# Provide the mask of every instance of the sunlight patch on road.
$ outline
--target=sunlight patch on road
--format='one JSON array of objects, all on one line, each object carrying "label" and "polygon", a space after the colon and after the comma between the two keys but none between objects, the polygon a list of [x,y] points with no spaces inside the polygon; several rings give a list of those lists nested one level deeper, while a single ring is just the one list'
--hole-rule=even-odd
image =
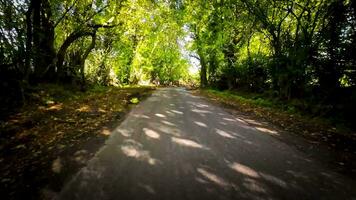
[{"label": "sunlight patch on road", "polygon": [[210,107],[208,105],[199,103],[195,105],[200,108],[205,108]]},{"label": "sunlight patch on road", "polygon": [[243,142],[250,145],[253,145],[253,142],[249,140],[244,140]]},{"label": "sunlight patch on road", "polygon": [[193,109],[191,111],[196,113],[205,114],[209,114],[213,112],[210,111],[197,109]]},{"label": "sunlight patch on road", "polygon": [[239,163],[233,162],[235,163],[232,163],[229,167],[237,172],[247,176],[255,178],[259,178],[260,176],[255,170],[245,165]]},{"label": "sunlight patch on road", "polygon": [[125,129],[121,129],[117,131],[123,136],[126,137],[130,137],[132,132],[131,128],[130,130]]},{"label": "sunlight patch on road", "polygon": [[181,136],[180,131],[180,130],[171,126],[165,126],[161,124],[156,124],[158,125],[154,127],[162,134],[166,134],[174,136],[179,137]]},{"label": "sunlight patch on road", "polygon": [[154,139],[159,139],[160,137],[160,135],[155,131],[151,129],[145,128],[143,128],[143,131],[145,134],[147,136]]},{"label": "sunlight patch on road", "polygon": [[122,146],[121,149],[126,156],[131,157],[138,157],[140,156],[140,152],[135,148],[132,146]]},{"label": "sunlight patch on road", "polygon": [[246,129],[251,130],[255,130],[254,127],[247,125],[240,125],[240,127]]},{"label": "sunlight patch on road", "polygon": [[235,119],[227,118],[223,118],[223,120],[233,122],[235,122]]},{"label": "sunlight patch on road", "polygon": [[133,116],[137,118],[150,119],[150,117],[146,115],[140,114],[134,114]]},{"label": "sunlight patch on road", "polygon": [[162,114],[158,113],[156,113],[155,116],[162,118],[166,118],[166,116]]},{"label": "sunlight patch on road", "polygon": [[199,126],[207,128],[208,127],[205,123],[197,121],[194,121],[195,124]]},{"label": "sunlight patch on road", "polygon": [[156,194],[156,193],[152,186],[145,184],[139,184],[139,187],[143,188],[144,190],[151,194]]},{"label": "sunlight patch on road", "polygon": [[123,146],[122,144],[120,148],[123,154],[124,153],[127,157],[131,157],[141,161],[144,161],[151,165],[155,165],[161,162],[158,159],[152,158],[149,152],[150,151],[143,150],[142,148],[142,144],[139,143],[133,140],[125,140]]},{"label": "sunlight patch on road", "polygon": [[254,179],[248,178],[246,179],[244,179],[244,181],[243,186],[253,192],[264,193],[266,193],[267,192],[265,188],[262,184],[263,183],[261,183]]},{"label": "sunlight patch on road", "polygon": [[234,139],[236,139],[236,137],[230,134],[225,131],[218,129],[216,129],[216,133],[221,136],[224,137]]},{"label": "sunlight patch on road", "polygon": [[239,118],[235,118],[236,120],[246,125],[248,125],[244,120]]},{"label": "sunlight patch on road", "polygon": [[209,182],[201,178],[198,177],[194,179],[196,180],[196,181],[203,184],[207,184]]},{"label": "sunlight patch on road", "polygon": [[176,126],[176,125],[168,121],[164,120],[161,121],[161,122],[166,125],[172,126]]},{"label": "sunlight patch on road", "polygon": [[203,177],[216,184],[220,186],[225,187],[229,186],[229,183],[222,178],[217,175],[206,170],[202,168],[197,168],[198,173],[200,173]]},{"label": "sunlight patch on road", "polygon": [[247,122],[247,123],[259,126],[262,126],[263,124],[254,120],[248,119],[243,120]]},{"label": "sunlight patch on road", "polygon": [[177,144],[184,146],[196,148],[203,149],[207,149],[204,146],[196,142],[191,140],[185,139],[174,137],[172,137],[172,141]]},{"label": "sunlight patch on road", "polygon": [[171,110],[172,113],[173,111],[173,113],[182,115],[183,113],[183,112],[175,110]]},{"label": "sunlight patch on road", "polygon": [[277,135],[278,136],[279,135],[277,131],[262,127],[255,127],[256,129],[262,132],[267,133],[273,135]]},{"label": "sunlight patch on road", "polygon": [[169,111],[165,111],[168,115],[173,116],[174,116],[174,113],[173,113]]},{"label": "sunlight patch on road", "polygon": [[272,183],[281,186],[279,187],[287,188],[287,183],[284,181],[274,176],[260,172],[261,173],[259,173],[262,178]]}]

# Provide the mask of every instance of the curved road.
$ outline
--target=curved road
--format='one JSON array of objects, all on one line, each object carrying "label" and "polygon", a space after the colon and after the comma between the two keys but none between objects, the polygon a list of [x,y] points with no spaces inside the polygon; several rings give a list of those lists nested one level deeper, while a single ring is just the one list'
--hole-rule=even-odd
[{"label": "curved road", "polygon": [[107,142],[85,168],[80,171],[64,188],[58,198],[66,200],[73,199],[120,199],[134,200],[143,199],[190,200],[247,199],[356,199],[356,185],[355,181],[333,172],[290,146],[270,136],[279,132],[260,127],[258,122],[247,123],[246,119],[240,118],[227,113],[221,108],[211,104],[202,98],[192,95],[183,89],[166,88],[157,90],[153,95],[133,109],[125,120],[111,135]]}]

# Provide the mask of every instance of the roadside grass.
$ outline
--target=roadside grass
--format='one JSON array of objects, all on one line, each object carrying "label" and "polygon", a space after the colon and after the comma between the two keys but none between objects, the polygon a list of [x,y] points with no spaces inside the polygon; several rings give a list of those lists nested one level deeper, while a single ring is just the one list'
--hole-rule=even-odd
[{"label": "roadside grass", "polygon": [[[309,115],[303,112],[298,109],[300,102],[285,103],[279,100],[265,97],[261,94],[257,94],[233,91],[220,91],[212,89],[201,89],[197,90],[198,94],[207,97],[209,100],[229,108],[238,115],[248,116],[248,118],[260,120],[276,127],[281,131],[291,133],[295,135],[302,136],[308,143],[309,147],[305,148],[297,145],[296,147],[308,154],[312,155],[314,150],[317,146],[323,146],[332,151],[333,153],[325,156],[327,164],[336,167],[338,171],[352,177],[356,177],[356,132],[344,126],[336,126],[328,119],[316,116]],[[283,134],[273,135],[282,140],[288,135]],[[287,138],[285,142],[291,142]]]},{"label": "roadside grass", "polygon": [[322,118],[309,115],[299,110],[297,105],[301,102],[286,103],[276,99],[266,98],[263,95],[250,93],[231,91],[220,91],[212,89],[199,90],[200,94],[224,105],[229,106],[239,111],[258,117],[279,127],[283,130],[295,133],[315,142],[325,142],[335,148],[344,149],[348,151],[352,150],[356,151],[356,132],[343,126],[334,126],[329,119]]},{"label": "roadside grass", "polygon": [[132,104],[136,104],[143,99],[151,94],[154,88],[138,86],[124,87],[110,87],[94,86],[83,92],[73,89],[69,86],[61,86],[49,84],[45,84],[30,89],[26,95],[27,103],[15,113],[0,122],[0,179],[1,183],[0,194],[7,199],[50,199],[61,189],[62,185],[86,163],[102,145],[111,132],[129,110]]},{"label": "roadside grass", "polygon": [[[342,123],[336,119],[330,118],[331,117],[318,116],[317,112],[309,112],[308,108],[313,106],[307,102],[295,99],[288,102],[280,100],[277,98],[273,98],[269,97],[265,94],[257,93],[253,93],[241,91],[227,91],[229,90],[221,91],[213,89],[205,89],[200,91],[203,94],[217,97],[221,100],[223,100],[225,104],[229,104],[237,106],[236,102],[240,105],[251,106],[270,110],[271,111],[286,114],[290,116],[297,117],[314,121],[312,122],[321,125],[331,126],[335,129],[339,129],[342,133],[348,132],[352,132],[352,129],[346,126]],[[260,114],[257,111],[256,114]],[[314,106],[317,107],[317,105]]]},{"label": "roadside grass", "polygon": [[300,102],[295,101],[291,103],[282,102],[282,101],[275,99],[271,98],[267,98],[263,94],[251,93],[239,91],[227,91],[229,90],[221,91],[213,89],[204,89],[206,90],[201,90],[202,94],[211,95],[218,97],[226,103],[234,104],[234,102],[236,102],[243,105],[256,106],[272,109],[285,112],[292,115],[303,115],[303,113],[298,111],[298,110],[297,106],[292,104],[299,104]]}]

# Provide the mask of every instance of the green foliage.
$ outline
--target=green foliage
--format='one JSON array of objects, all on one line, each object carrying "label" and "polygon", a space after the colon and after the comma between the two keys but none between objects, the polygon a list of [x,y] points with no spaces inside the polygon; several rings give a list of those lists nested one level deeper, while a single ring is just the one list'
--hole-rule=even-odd
[{"label": "green foliage", "polygon": [[[71,84],[85,90],[88,83],[106,86],[121,86],[129,84],[150,84],[175,85],[186,84],[195,85],[199,82],[202,87],[213,87],[232,90],[239,89],[262,93],[269,90],[275,96],[283,100],[304,99],[314,102],[323,102],[333,109],[342,107],[342,113],[356,108],[348,103],[356,93],[356,55],[355,34],[356,11],[354,1],[342,0],[327,1],[323,0],[283,0],[279,1],[269,0],[214,0],[210,1],[200,0],[167,1],[135,0],[94,1],[88,0],[33,0],[25,1],[15,0],[14,3],[4,1],[0,3],[0,69],[1,87],[17,100],[24,100],[23,89],[29,85],[45,82],[51,82]],[[188,72],[194,57],[199,64],[199,77]]]},{"label": "green foliage", "polygon": [[258,105],[260,106],[267,107],[276,108],[278,104],[274,100],[261,97],[261,95],[249,93],[250,94],[241,93],[241,92],[221,91],[212,89],[205,90],[205,92],[206,92],[222,98],[229,99],[235,101],[237,101],[242,104]]},{"label": "green foliage", "polygon": [[164,84],[174,84],[186,82],[189,78],[188,69],[188,61],[182,55],[182,48],[179,43],[187,33],[183,29],[183,25],[181,21],[182,13],[172,4],[147,0],[139,1],[130,0],[126,1],[105,1],[75,0],[62,1],[54,0],[31,0],[29,1],[16,1],[14,5],[6,1],[0,4],[1,32],[0,36],[1,66],[5,65],[7,70],[13,70],[19,81],[32,82],[57,82],[70,83],[74,85],[80,85],[83,89],[86,83],[105,85],[148,84],[153,81]]},{"label": "green foliage", "polygon": [[[331,113],[340,113],[338,118],[342,119],[352,118],[351,111],[355,112],[356,106],[348,104],[356,92],[356,68],[355,55],[355,40],[356,30],[354,25],[356,21],[356,13],[354,1],[341,0],[329,1],[316,0],[296,1],[285,0],[281,1],[266,0],[212,1],[185,1],[186,23],[193,36],[193,44],[189,45],[192,55],[199,58],[201,68],[200,77],[202,87],[210,86],[224,90],[242,90],[252,92],[264,93],[268,92],[274,97],[291,102],[296,100],[306,101],[308,105],[318,105],[316,110],[302,104],[297,104],[300,108],[316,115],[331,115]],[[290,107],[286,110],[294,111],[294,107]]]}]

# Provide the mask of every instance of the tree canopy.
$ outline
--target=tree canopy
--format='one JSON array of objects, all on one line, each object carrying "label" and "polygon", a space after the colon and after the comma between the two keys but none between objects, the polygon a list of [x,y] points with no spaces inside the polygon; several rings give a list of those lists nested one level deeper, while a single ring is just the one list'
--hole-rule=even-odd
[{"label": "tree canopy", "polygon": [[295,98],[310,99],[325,103],[334,102],[356,111],[349,102],[355,102],[356,68],[355,46],[356,14],[355,1],[343,0],[207,0],[105,0],[15,0],[11,1],[0,0],[0,58],[1,88],[19,98],[24,99],[21,91],[29,85],[45,82],[68,83],[85,88],[87,84],[116,85],[153,83],[166,85],[188,83],[195,79],[190,72],[194,60],[199,62],[199,80],[201,87],[216,87],[220,89],[242,89],[254,92],[268,92],[281,99],[289,100]]}]

